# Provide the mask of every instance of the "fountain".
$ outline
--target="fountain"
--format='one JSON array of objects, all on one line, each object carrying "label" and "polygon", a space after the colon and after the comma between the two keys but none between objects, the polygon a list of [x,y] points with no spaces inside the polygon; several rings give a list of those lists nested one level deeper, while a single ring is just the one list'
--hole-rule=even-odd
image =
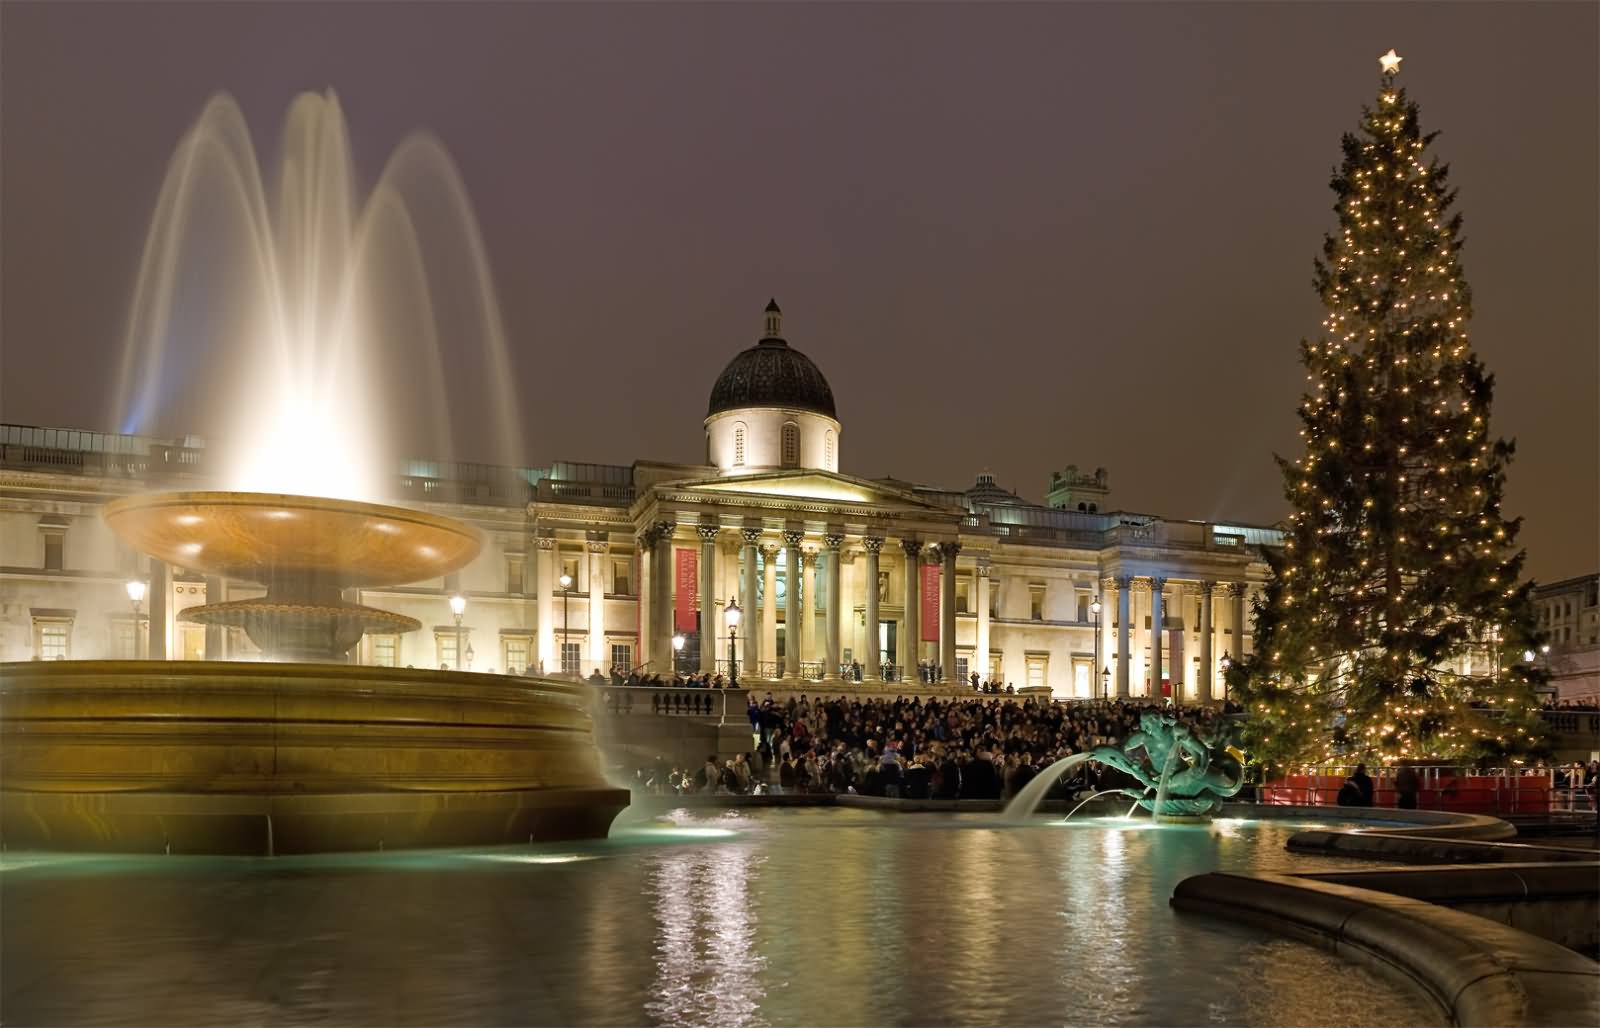
[{"label": "fountain", "polygon": [[1243,783],[1242,766],[1229,750],[1225,726],[1211,731],[1197,730],[1181,722],[1176,715],[1150,711],[1141,714],[1139,730],[1130,734],[1120,747],[1103,746],[1058,760],[1034,778],[1006,807],[1004,814],[1010,820],[1026,820],[1063,775],[1078,765],[1091,760],[1113,767],[1135,778],[1140,785],[1101,791],[1095,795],[1121,794],[1135,799],[1129,814],[1141,807],[1151,812],[1155,821],[1170,823],[1205,821],[1221,810],[1223,802],[1238,793]]},{"label": "fountain", "polygon": [[[629,794],[603,781],[582,684],[498,675],[351,665],[347,655],[366,632],[401,633],[421,627],[417,620],[359,603],[359,591],[437,579],[470,563],[482,546],[478,531],[448,516],[380,504],[399,446],[449,445],[453,434],[443,383],[446,368],[475,371],[475,395],[486,395],[504,465],[517,464],[509,362],[479,231],[454,166],[438,143],[417,135],[398,147],[364,203],[357,195],[344,117],[332,94],[304,94],[291,106],[272,204],[241,114],[228,97],[214,98],[178,147],[163,185],[141,264],[125,353],[120,409],[124,431],[151,430],[160,419],[190,418],[200,396],[225,416],[218,461],[234,491],[188,491],[129,496],[104,507],[108,526],[135,550],[188,571],[264,587],[265,595],[190,608],[186,620],[245,632],[264,661],[70,661],[8,665],[0,684],[0,840],[6,847],[162,853],[281,853],[487,844],[604,836]],[[419,397],[382,378],[387,367],[411,368],[406,347],[425,370]],[[452,360],[441,357],[448,323]]]}]

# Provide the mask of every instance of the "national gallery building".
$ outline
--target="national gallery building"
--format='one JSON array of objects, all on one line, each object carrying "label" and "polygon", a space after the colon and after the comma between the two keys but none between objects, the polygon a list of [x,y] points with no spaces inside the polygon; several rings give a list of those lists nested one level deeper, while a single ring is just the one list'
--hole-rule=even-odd
[{"label": "national gallery building", "polygon": [[[421,621],[420,632],[366,636],[351,656],[365,664],[581,673],[613,667],[726,673],[735,653],[741,685],[845,690],[930,675],[951,686],[979,678],[1067,697],[1160,695],[1166,682],[1185,700],[1221,700],[1224,661],[1250,651],[1247,605],[1268,572],[1260,551],[1281,539],[1272,528],[1173,519],[1115,510],[1106,471],[1051,473],[1043,504],[1020,498],[982,475],[965,491],[843,473],[843,424],[822,371],[783,337],[781,311],[769,304],[761,339],[733,357],[712,386],[705,418],[706,463],[555,464],[523,469],[416,461],[398,469],[389,503],[439,512],[474,525],[484,537],[480,556],[454,576],[349,597]],[[202,443],[8,425],[0,433],[0,661],[116,657],[249,658],[256,650],[238,630],[187,622],[186,608],[262,595],[257,584],[209,577],[140,557],[117,540],[99,517],[103,503],[134,493],[215,488]],[[142,604],[130,603],[129,580],[147,583]],[[466,600],[458,619],[449,601],[456,595]]]}]

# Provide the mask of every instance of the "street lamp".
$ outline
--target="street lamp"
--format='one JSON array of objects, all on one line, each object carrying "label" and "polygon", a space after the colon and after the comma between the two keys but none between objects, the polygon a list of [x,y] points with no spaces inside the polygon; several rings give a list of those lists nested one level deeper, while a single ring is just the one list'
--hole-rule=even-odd
[{"label": "street lamp", "polygon": [[143,648],[140,636],[141,608],[147,592],[147,585],[143,580],[131,579],[125,583],[125,589],[132,606],[133,614],[133,629],[135,644],[135,659],[141,658]]},{"label": "street lamp", "polygon": [[1223,673],[1224,697],[1225,705],[1229,697],[1229,688],[1227,675],[1232,663],[1232,659],[1229,651],[1225,651],[1220,660],[1220,666]]},{"label": "street lamp", "polygon": [[673,652],[673,657],[672,666],[669,673],[676,677],[681,658],[681,652],[686,642],[685,638],[681,633],[673,634],[671,641]]},{"label": "street lamp", "polygon": [[1090,609],[1093,615],[1094,629],[1094,663],[1100,663],[1100,655],[1101,635],[1099,626],[1102,607],[1101,599],[1097,595],[1090,605]]},{"label": "street lamp", "polygon": [[737,687],[736,629],[740,621],[742,612],[735,600],[730,599],[724,610],[724,616],[729,632],[730,687]]},{"label": "street lamp", "polygon": [[464,596],[457,594],[450,597],[449,604],[456,627],[455,668],[459,672],[462,666],[463,636],[462,623],[467,601]]},{"label": "street lamp", "polygon": [[1108,700],[1110,684],[1111,673],[1107,664],[1101,672],[1102,688],[1102,700]]},{"label": "street lamp", "polygon": [[573,580],[572,576],[564,572],[558,579],[563,591],[563,627],[561,651],[562,655],[561,663],[563,675],[566,673],[564,655],[567,642],[569,627],[569,607],[570,591]]}]

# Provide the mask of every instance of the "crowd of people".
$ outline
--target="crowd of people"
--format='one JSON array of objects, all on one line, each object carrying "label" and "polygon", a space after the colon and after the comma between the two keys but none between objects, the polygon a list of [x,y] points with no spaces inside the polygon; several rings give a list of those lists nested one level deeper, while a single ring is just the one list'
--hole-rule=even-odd
[{"label": "crowd of people", "polygon": [[[797,696],[778,702],[770,693],[758,701],[752,693],[747,708],[753,748],[720,763],[713,755],[700,767],[647,768],[644,784],[653,791],[747,793],[827,792],[937,799],[1009,799],[1055,760],[1105,744],[1117,744],[1138,727],[1140,714],[1154,707],[1128,702],[1055,703],[1028,697],[1020,700],[817,697]],[[1118,772],[1085,761],[1065,787],[1097,789]],[[1165,706],[1191,724],[1202,725],[1225,713],[1217,708]]]},{"label": "crowd of people", "polygon": [[1551,711],[1600,712],[1600,696],[1573,697],[1549,700],[1541,705],[1541,709]]}]

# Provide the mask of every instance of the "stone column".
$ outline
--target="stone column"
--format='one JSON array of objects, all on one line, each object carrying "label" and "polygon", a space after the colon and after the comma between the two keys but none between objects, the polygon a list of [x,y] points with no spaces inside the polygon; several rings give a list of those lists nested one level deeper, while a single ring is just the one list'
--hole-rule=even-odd
[{"label": "stone column", "polygon": [[1131,698],[1130,671],[1130,653],[1129,638],[1131,614],[1130,603],[1131,576],[1121,575],[1114,578],[1117,595],[1117,650],[1116,695],[1119,700],[1125,700]]},{"label": "stone column", "polygon": [[757,545],[761,536],[761,528],[742,528],[743,545],[741,555],[740,603],[742,610],[743,645],[739,664],[746,672],[746,677],[754,678],[759,667],[761,626],[757,614]]},{"label": "stone column", "polygon": [[[770,544],[762,547],[763,563],[763,607],[762,611],[760,652],[762,661],[777,663],[776,633],[777,621],[776,596],[776,567],[779,548]],[[775,672],[771,677],[780,677],[780,673]]]},{"label": "stone column", "polygon": [[975,670],[983,681],[988,679],[990,658],[989,563],[987,555],[980,555],[975,570],[973,594],[977,607],[977,621],[975,651]]},{"label": "stone column", "polygon": [[654,614],[652,629],[652,652],[659,656],[653,658],[662,675],[669,678],[674,674],[674,652],[670,643],[674,632],[673,592],[673,539],[676,523],[664,520],[656,522],[657,541],[654,549],[652,604]]},{"label": "stone column", "polygon": [[[639,629],[638,652],[635,658],[636,666],[654,662],[657,658],[653,645],[654,589],[655,585],[652,564],[654,545],[654,528],[647,527],[636,539],[636,565],[638,573],[636,602],[638,606],[637,624]],[[546,619],[541,612],[539,621],[540,643],[542,648]],[[548,555],[544,555],[543,563],[548,563]],[[541,583],[540,596],[545,595]],[[543,659],[542,651],[538,658]]]},{"label": "stone column", "polygon": [[[206,661],[226,660],[224,649],[225,627],[219,624],[206,624],[204,632],[204,651]],[[223,578],[216,576],[207,576],[205,580],[206,594],[207,605],[225,602],[223,591]],[[353,649],[355,662],[360,663],[361,648],[359,643]]]},{"label": "stone column", "polygon": [[1229,593],[1232,604],[1232,623],[1234,639],[1232,659],[1238,660],[1245,656],[1244,639],[1245,617],[1245,598],[1248,587],[1245,582],[1234,582],[1229,585]]},{"label": "stone column", "polygon": [[535,662],[541,673],[552,674],[560,667],[555,648],[555,625],[553,609],[553,586],[555,577],[556,541],[553,537],[541,537],[536,539],[536,556],[535,575],[537,631],[537,651],[535,655]]},{"label": "stone column", "polygon": [[910,539],[900,541],[905,555],[904,614],[898,633],[899,662],[902,666],[902,681],[918,682],[917,678],[920,644],[920,588],[919,573],[922,542]]},{"label": "stone column", "polygon": [[880,552],[884,541],[882,537],[866,536],[863,541],[866,556],[864,578],[865,634],[863,680],[867,682],[880,681],[882,658],[880,640],[880,623],[881,619],[879,589],[880,566]]},{"label": "stone column", "polygon": [[592,668],[599,668],[604,674],[610,667],[605,645],[605,598],[609,541],[605,533],[590,533],[587,542],[589,561],[588,575],[589,583],[589,655]]},{"label": "stone column", "polygon": [[720,649],[719,631],[721,627],[715,606],[715,595],[716,543],[720,530],[717,524],[702,524],[696,527],[701,540],[700,565],[700,669],[703,673],[714,672]]},{"label": "stone column", "polygon": [[947,542],[939,545],[938,552],[942,561],[941,577],[940,628],[940,684],[950,685],[956,676],[956,559],[961,547],[960,542]]},{"label": "stone column", "polygon": [[165,562],[150,558],[149,582],[146,593],[147,615],[148,619],[146,657],[152,660],[167,660],[167,614],[171,600],[172,585],[170,567]]},{"label": "stone column", "polygon": [[803,637],[799,582],[804,561],[801,546],[804,536],[803,531],[793,529],[784,531],[785,549],[785,577],[786,585],[785,608],[785,639],[784,678],[796,681],[799,677],[800,651],[801,641]]},{"label": "stone column", "polygon": [[1199,584],[1201,601],[1200,630],[1200,662],[1199,681],[1197,685],[1197,701],[1208,706],[1212,701],[1214,677],[1213,662],[1213,592],[1216,582],[1203,580]]},{"label": "stone column", "polygon": [[801,659],[808,662],[817,652],[815,637],[816,633],[817,600],[816,585],[816,553],[814,548],[804,548],[803,558],[803,587],[801,593],[801,620],[803,624],[802,637],[805,647],[801,652]]},{"label": "stone column", "polygon": [[830,532],[823,537],[827,549],[826,590],[824,678],[831,682],[840,680],[842,621],[845,604],[842,594],[841,553],[844,536],[837,532]]},{"label": "stone column", "polygon": [[1159,700],[1163,666],[1162,642],[1164,613],[1163,602],[1163,592],[1167,579],[1153,576],[1149,580],[1151,592],[1150,608],[1151,626],[1151,671],[1148,689],[1151,697]]}]

